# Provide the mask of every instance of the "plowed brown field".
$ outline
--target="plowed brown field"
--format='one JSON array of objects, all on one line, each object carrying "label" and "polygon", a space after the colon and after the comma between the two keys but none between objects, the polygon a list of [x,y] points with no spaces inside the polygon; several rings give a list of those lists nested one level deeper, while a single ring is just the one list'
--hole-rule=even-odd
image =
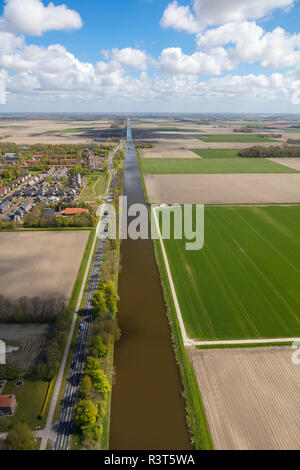
[{"label": "plowed brown field", "polygon": [[276,348],[267,348],[210,350],[192,350],[191,353],[210,428],[216,450],[263,450],[300,449],[299,397],[300,379],[299,366],[293,364],[292,359],[293,349],[284,347]]}]

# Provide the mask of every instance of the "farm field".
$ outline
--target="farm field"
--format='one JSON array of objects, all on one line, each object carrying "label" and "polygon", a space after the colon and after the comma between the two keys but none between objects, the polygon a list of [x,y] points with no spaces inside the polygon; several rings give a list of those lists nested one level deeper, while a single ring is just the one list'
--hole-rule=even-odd
[{"label": "farm field", "polygon": [[266,142],[278,142],[278,139],[264,138],[254,134],[242,134],[235,133],[231,134],[222,134],[206,135],[200,138],[205,142],[247,142],[251,143]]},{"label": "farm field", "polygon": [[292,351],[289,347],[244,350],[238,349],[230,350],[190,351],[207,415],[214,444],[216,450],[299,450],[299,366],[293,364],[291,357]]},{"label": "farm field", "polygon": [[142,158],[177,158],[186,158],[199,159],[199,155],[198,155],[193,151],[186,149],[165,149],[154,148],[150,149],[140,149],[139,151]]},{"label": "farm field", "polygon": [[238,156],[239,150],[237,149],[208,149],[202,148],[200,149],[192,149],[192,153],[193,152],[197,155],[203,159],[210,159],[237,158],[241,158]]},{"label": "farm field", "polygon": [[32,297],[39,296],[43,298],[62,296],[70,298],[77,276],[89,236],[91,231],[37,231],[33,232],[0,232],[0,277],[1,295],[14,299],[24,296]]},{"label": "farm field", "polygon": [[205,247],[200,251],[185,251],[185,240],[168,240],[164,242],[179,303],[188,336],[192,339],[205,340],[221,340],[291,338],[300,336],[300,268],[300,226],[299,222],[300,206],[274,207],[210,207],[205,209]]},{"label": "farm field", "polygon": [[297,170],[292,169],[264,159],[244,158],[235,158],[197,159],[142,159],[142,170],[144,174],[226,174],[277,173],[297,173]]},{"label": "farm field", "polygon": [[284,174],[180,174],[148,174],[144,176],[146,190],[148,195],[149,202],[156,204],[193,204],[222,205],[231,205],[290,204],[300,204],[300,174],[290,174],[286,173]]},{"label": "farm field", "polygon": [[270,161],[274,162],[287,167],[292,168],[296,170],[300,171],[300,158],[271,158]]},{"label": "farm field", "polygon": [[26,120],[23,125],[19,125],[14,122],[5,122],[4,125],[0,125],[0,140],[4,142],[13,142],[20,145],[29,145],[41,143],[48,144],[85,144],[91,141],[93,138],[102,137],[104,131],[110,131],[111,124],[106,121],[100,121],[96,122],[92,121],[57,122],[52,120]]},{"label": "farm field", "polygon": [[8,365],[12,366],[18,370],[26,370],[33,369],[36,365],[42,351],[46,344],[53,327],[51,324],[6,324],[0,323],[0,331],[1,339],[5,341],[9,346],[13,346],[19,349],[7,355],[7,361]]}]

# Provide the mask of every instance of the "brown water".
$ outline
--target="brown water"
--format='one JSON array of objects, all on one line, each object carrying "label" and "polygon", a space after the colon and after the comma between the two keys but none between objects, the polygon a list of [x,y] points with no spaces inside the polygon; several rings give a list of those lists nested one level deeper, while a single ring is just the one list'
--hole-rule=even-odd
[{"label": "brown water", "polygon": [[[110,450],[183,450],[191,448],[190,441],[185,419],[185,403],[182,397],[183,388],[178,367],[174,355],[158,269],[155,260],[152,240],[122,241],[121,254],[122,269],[119,280],[119,292],[121,300],[119,306],[119,322],[122,332],[121,340],[116,344],[115,357],[116,379],[113,387],[110,444]],[[128,151],[126,155],[125,182],[125,193],[128,197],[128,205],[135,203],[145,203],[135,151]],[[129,129],[129,142],[132,133]]]}]

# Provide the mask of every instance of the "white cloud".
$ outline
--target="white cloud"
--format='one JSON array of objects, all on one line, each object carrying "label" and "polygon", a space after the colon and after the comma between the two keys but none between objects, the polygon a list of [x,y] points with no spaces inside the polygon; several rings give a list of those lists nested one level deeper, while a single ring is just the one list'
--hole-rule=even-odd
[{"label": "white cloud", "polygon": [[80,29],[82,26],[82,21],[80,16],[76,11],[68,9],[66,5],[55,6],[52,2],[45,6],[41,0],[6,0],[1,28],[7,31],[30,35],[40,36],[45,32],[52,30],[67,30]]},{"label": "white cloud", "polygon": [[223,70],[232,70],[233,65],[228,58],[226,51],[220,47],[212,49],[209,55],[202,52],[196,52],[191,55],[186,55],[183,53],[181,48],[176,48],[168,48],[163,50],[159,59],[159,63],[161,70],[170,74],[177,75],[220,75]]},{"label": "white cloud", "polygon": [[229,22],[238,21],[238,22],[249,19],[257,19],[265,16],[277,8],[286,9],[292,7],[294,3],[294,0],[216,0],[193,0],[193,4],[197,20],[202,28],[210,26],[223,24]]},{"label": "white cloud", "polygon": [[147,70],[147,63],[148,59],[147,54],[143,51],[130,47],[122,49],[112,49],[111,54],[111,59],[126,67],[130,67],[141,70]]},{"label": "white cloud", "polygon": [[189,33],[195,33],[199,31],[199,25],[189,7],[190,6],[180,6],[176,0],[168,5],[164,13],[160,23],[163,28],[173,28],[179,31],[185,31]]},{"label": "white cloud", "polygon": [[172,28],[180,31],[184,31],[190,33],[196,33],[210,26],[219,25],[230,22],[240,22],[245,20],[262,18],[277,8],[284,9],[291,8],[294,4],[294,0],[192,0],[193,12],[189,6],[181,6],[178,1],[174,1],[168,5],[164,12],[161,22],[161,26],[165,28]]},{"label": "white cloud", "polygon": [[241,61],[252,63],[256,61],[260,61],[263,67],[270,67],[277,68],[290,67],[300,63],[300,34],[289,34],[283,29],[278,27],[271,32],[266,32],[254,22],[244,22],[238,23],[232,22],[214,29],[210,29],[203,33],[197,35],[197,44],[199,49],[204,49],[209,51],[217,46],[223,45],[233,45],[227,51],[229,59],[237,63]]}]

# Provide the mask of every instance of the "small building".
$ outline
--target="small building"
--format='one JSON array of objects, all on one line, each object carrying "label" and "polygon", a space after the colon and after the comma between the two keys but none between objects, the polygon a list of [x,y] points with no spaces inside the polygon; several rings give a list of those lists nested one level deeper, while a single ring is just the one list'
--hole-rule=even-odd
[{"label": "small building", "polygon": [[16,396],[14,395],[1,395],[0,398],[0,416],[10,416],[14,415],[17,405]]},{"label": "small building", "polygon": [[89,211],[88,209],[80,208],[66,208],[65,211],[65,215],[67,216],[71,216],[83,213],[88,213]]}]

